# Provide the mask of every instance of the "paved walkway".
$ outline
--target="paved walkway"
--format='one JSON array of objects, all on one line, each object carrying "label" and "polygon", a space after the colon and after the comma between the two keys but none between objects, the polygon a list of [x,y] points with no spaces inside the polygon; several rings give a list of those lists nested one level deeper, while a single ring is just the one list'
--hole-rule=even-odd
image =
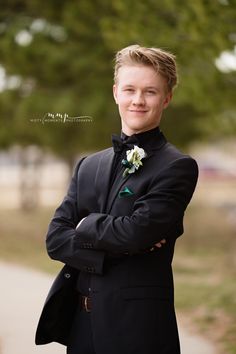
[{"label": "paved walkway", "polygon": [[[65,347],[56,343],[40,346],[35,346],[34,341],[35,331],[38,319],[46,296],[53,279],[51,277],[39,272],[18,266],[5,263],[0,263],[0,278],[2,283],[1,288],[0,315],[0,350],[1,354],[66,354]],[[182,354],[216,354],[216,348],[210,343],[201,337],[190,334],[181,325],[180,319],[180,334]]]}]

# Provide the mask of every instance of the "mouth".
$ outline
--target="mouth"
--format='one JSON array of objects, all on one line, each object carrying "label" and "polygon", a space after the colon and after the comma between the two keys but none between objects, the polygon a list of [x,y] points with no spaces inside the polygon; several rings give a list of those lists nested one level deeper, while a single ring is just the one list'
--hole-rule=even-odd
[{"label": "mouth", "polygon": [[130,112],[135,113],[145,113],[148,111],[146,110],[129,110]]}]

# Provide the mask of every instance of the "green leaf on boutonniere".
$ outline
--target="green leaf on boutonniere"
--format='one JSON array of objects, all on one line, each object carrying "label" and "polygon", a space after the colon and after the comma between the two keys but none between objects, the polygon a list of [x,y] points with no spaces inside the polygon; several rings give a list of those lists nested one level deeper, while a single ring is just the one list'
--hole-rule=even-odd
[{"label": "green leaf on boutonniere", "polygon": [[123,163],[121,164],[127,168],[131,168],[133,166],[132,163],[131,163],[124,159],[122,159],[121,163]]},{"label": "green leaf on boutonniere", "polygon": [[134,192],[127,187],[126,187],[121,191],[119,193],[119,198],[126,196],[130,196],[134,194]]}]

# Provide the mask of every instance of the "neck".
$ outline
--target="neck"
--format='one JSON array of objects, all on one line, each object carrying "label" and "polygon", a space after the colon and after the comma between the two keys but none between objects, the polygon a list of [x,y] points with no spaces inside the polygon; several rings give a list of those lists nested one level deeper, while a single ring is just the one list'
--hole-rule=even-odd
[{"label": "neck", "polygon": [[126,136],[130,136],[136,134],[145,133],[143,132],[149,131],[158,127],[160,126],[158,125],[154,125],[156,126],[152,126],[145,129],[136,130],[130,129],[127,127],[122,126],[122,131]]}]

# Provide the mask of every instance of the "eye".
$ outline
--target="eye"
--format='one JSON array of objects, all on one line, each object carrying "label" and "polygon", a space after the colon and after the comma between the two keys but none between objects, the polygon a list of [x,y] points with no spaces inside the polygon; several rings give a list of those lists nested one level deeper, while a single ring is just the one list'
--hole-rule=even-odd
[{"label": "eye", "polygon": [[126,88],[125,90],[124,88],[124,91],[129,92],[134,92],[134,89],[130,88]]},{"label": "eye", "polygon": [[152,90],[148,90],[147,93],[151,95],[155,95],[156,93],[156,91]]}]

